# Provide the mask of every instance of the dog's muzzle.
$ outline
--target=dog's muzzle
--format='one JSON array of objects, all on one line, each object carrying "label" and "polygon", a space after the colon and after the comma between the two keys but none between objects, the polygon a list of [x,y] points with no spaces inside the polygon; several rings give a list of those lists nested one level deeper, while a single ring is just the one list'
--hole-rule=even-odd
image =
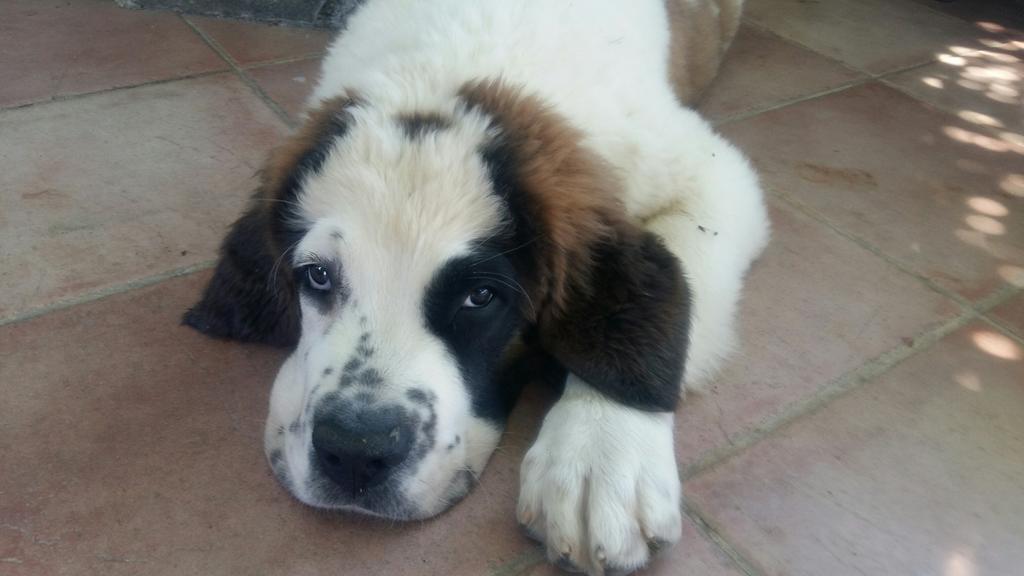
[{"label": "dog's muzzle", "polygon": [[412,451],[415,433],[414,421],[405,410],[399,406],[360,408],[346,406],[325,410],[319,410],[314,420],[312,432],[312,444],[317,462],[323,474],[340,490],[343,497],[357,500],[368,491],[383,485],[400,470]]}]

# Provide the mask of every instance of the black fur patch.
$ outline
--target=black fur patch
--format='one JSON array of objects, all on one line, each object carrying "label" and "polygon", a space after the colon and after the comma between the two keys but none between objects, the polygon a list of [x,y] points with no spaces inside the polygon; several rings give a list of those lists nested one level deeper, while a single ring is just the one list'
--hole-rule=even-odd
[{"label": "black fur patch", "polygon": [[[463,379],[472,398],[473,412],[476,416],[503,422],[515,399],[497,381],[505,351],[522,324],[521,301],[522,296],[516,287],[516,271],[497,246],[478,247],[475,254],[450,261],[437,272],[429,285],[422,304],[428,328],[443,341],[458,363]],[[468,293],[478,287],[489,287],[494,295],[489,304],[481,308],[462,308]]]},{"label": "black fur patch", "polygon": [[450,127],[452,121],[436,113],[414,113],[400,116],[398,120],[401,127],[409,138],[415,140],[446,129]]},{"label": "black fur patch", "polygon": [[184,315],[182,323],[210,336],[289,347],[297,343],[301,327],[301,314],[294,281],[284,261],[285,270],[280,269],[288,251],[306,231],[294,228],[292,212],[304,179],[310,174],[319,172],[335,142],[346,134],[350,117],[345,106],[321,115],[323,120],[312,127],[304,142],[310,142],[279,181],[269,176],[272,171],[266,168],[263,173],[263,184],[254,196],[247,211],[231,228],[221,247],[218,265],[199,302]]},{"label": "black fur patch", "polygon": [[678,401],[689,337],[690,313],[690,293],[679,262],[653,233],[636,231],[596,248],[590,293],[572,299],[562,317],[541,327],[541,340],[545,348],[560,362],[594,388],[625,405],[650,411],[673,411]]},{"label": "black fur patch", "polygon": [[[690,294],[679,263],[656,236],[625,220],[614,225],[615,235],[599,246],[591,246],[591,275],[584,287],[571,295],[568,309],[562,314],[544,314],[549,302],[534,303],[540,310],[539,345],[550,357],[538,351],[511,369],[562,375],[559,387],[564,383],[565,367],[608,396],[627,405],[646,410],[675,410],[689,341]],[[484,147],[481,154],[488,169],[494,192],[507,205],[513,226],[507,257],[525,284],[534,283],[539,293],[552,286],[540,286],[536,270],[549,251],[561,249],[548,243],[544,219],[532,201],[519,172],[522,163],[515,134],[506,132]]]},{"label": "black fur patch", "polygon": [[417,388],[407,390],[406,397],[426,411],[426,416],[419,427],[419,436],[415,447],[410,457],[409,465],[414,465],[421,460],[434,448],[436,441],[437,415],[435,405],[437,398],[433,392]]},{"label": "black fur patch", "polygon": [[379,371],[372,368],[368,368],[359,374],[359,383],[368,386],[376,386],[382,384],[384,380]]},{"label": "black fur patch", "polygon": [[301,319],[296,293],[288,272],[276,270],[275,265],[279,255],[270,239],[270,233],[264,210],[254,207],[235,223],[221,246],[219,263],[199,302],[184,315],[182,323],[210,336],[253,342],[260,342],[282,347],[293,346],[298,340]]},{"label": "black fur patch", "polygon": [[362,367],[364,362],[363,358],[357,357],[353,357],[348,360],[344,366],[343,370],[348,373],[353,373],[357,371]]}]

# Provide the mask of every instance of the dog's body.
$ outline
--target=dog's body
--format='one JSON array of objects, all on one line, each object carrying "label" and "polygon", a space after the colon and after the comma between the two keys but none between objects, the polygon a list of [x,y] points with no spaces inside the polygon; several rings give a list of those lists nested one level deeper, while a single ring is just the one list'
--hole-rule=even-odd
[{"label": "dog's body", "polygon": [[[708,379],[733,346],[733,319],[745,271],[767,242],[768,222],[757,179],[744,158],[679,101],[692,99],[710,79],[738,21],[740,0],[553,1],[549,0],[371,0],[355,14],[329,51],[305,127],[269,164],[254,206],[229,235],[217,275],[186,322],[215,335],[298,345],[275,381],[266,439],[268,458],[281,481],[305,503],[401,518],[430,517],[464,495],[496,444],[516,386],[502,378],[522,350],[536,352],[569,372],[564,389],[523,464],[518,520],[547,545],[550,558],[592,571],[643,566],[651,543],[677,541],[680,531],[680,489],[672,441],[672,412],[683,380],[692,387]],[[295,280],[279,280],[279,267],[296,269]]]}]

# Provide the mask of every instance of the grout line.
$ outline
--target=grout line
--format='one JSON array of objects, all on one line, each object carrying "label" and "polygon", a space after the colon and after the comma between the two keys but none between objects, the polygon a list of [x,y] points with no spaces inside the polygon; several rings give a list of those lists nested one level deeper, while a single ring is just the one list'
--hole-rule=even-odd
[{"label": "grout line", "polygon": [[850,68],[849,69],[863,76],[862,77],[816,92],[797,97],[768,104],[764,106],[735,114],[712,122],[713,126],[717,128],[731,123],[748,119],[762,114],[826,96],[846,90],[874,82],[880,82],[889,87],[896,88],[885,80],[888,76],[898,74],[930,65],[935,61],[929,61],[896,69],[877,75]]},{"label": "grout line", "polygon": [[834,56],[824,53],[796,39],[792,38],[772,29],[765,25],[750,19],[745,14],[741,19],[742,22],[754,28],[763,33],[770,34],[794,46],[801,48],[841,66],[846,69],[869,77],[872,79],[878,79],[882,77],[903,72],[919,67],[934,63],[936,58],[928,60],[877,73],[859,68]]},{"label": "grout line", "polygon": [[718,529],[714,527],[705,519],[705,515],[696,507],[688,502],[684,502],[683,509],[684,514],[693,522],[699,533],[712,542],[734,565],[738,569],[747,576],[761,576],[761,571],[756,568],[754,562],[750,561],[727,540]]},{"label": "grout line", "polygon": [[787,205],[822,225],[834,233],[881,259],[901,272],[910,276],[930,290],[953,301],[964,309],[973,310],[974,306],[971,302],[959,295],[937,284],[932,280],[920,274],[901,261],[889,255],[863,238],[855,234],[848,232],[841,228],[824,215],[782,191],[771,189],[772,194]]},{"label": "grout line", "polygon": [[6,317],[0,318],[0,327],[21,323],[50,313],[59,311],[79,305],[104,299],[108,297],[126,293],[158,284],[164,281],[212,268],[217,260],[208,260],[152,276],[112,286],[80,295]]},{"label": "grout line", "polygon": [[807,101],[826,96],[869,83],[875,80],[875,78],[866,76],[865,77],[854,80],[820,91],[770,104],[763,107],[735,114],[713,122],[713,126],[717,128],[735,122],[745,120],[765,113],[774,111]]},{"label": "grout line", "polygon": [[258,85],[220,44],[191,21],[183,15],[179,14],[179,18],[188,26],[212,49],[227,63],[236,76],[244,82],[284,123],[288,128],[293,129],[297,126],[296,122]]},{"label": "grout line", "polygon": [[897,68],[884,72],[876,74],[872,74],[872,78],[878,80],[883,80],[891,76],[893,76],[917,69],[926,67],[931,65],[937,63],[936,59],[929,60]]},{"label": "grout line", "polygon": [[323,58],[327,52],[319,52],[300,56],[288,57],[256,62],[239,67],[246,71],[255,70],[272,66],[286,64],[315,60]]},{"label": "grout line", "polygon": [[[1005,332],[1024,346],[1024,340],[982,314],[1024,291],[1014,286],[1005,286],[972,306],[968,304],[959,314],[936,327],[914,336],[912,345],[894,348],[840,376],[812,395],[788,406],[780,413],[768,419],[751,431],[732,437],[732,443],[706,453],[694,464],[681,471],[681,478],[684,482],[734,457],[792,423],[823,408],[836,399],[875,379],[906,360],[928,349],[948,335],[979,318]],[[693,521],[701,534],[711,540],[718,549],[730,559],[745,576],[761,576],[761,572],[716,529],[696,507],[686,500],[682,512]],[[489,576],[518,576],[545,560],[543,550],[533,548],[489,572]]]},{"label": "grout line", "polygon": [[980,316],[975,310],[967,308],[958,315],[936,327],[916,335],[911,344],[893,348],[836,378],[812,394],[786,406],[782,411],[764,420],[752,429],[732,437],[732,443],[708,451],[697,461],[686,468],[682,473],[684,481],[709,470],[730,459],[805,416],[813,414],[837,398],[880,376],[909,358],[928,349],[947,335],[961,328]]},{"label": "grout line", "polygon": [[755,29],[759,32],[772,36],[790,45],[812,53],[844,68],[848,70],[862,75],[871,76],[871,73],[857,68],[852,65],[845,62],[836,57],[823,53],[803,43],[754,20],[749,19],[745,12],[741,17],[741,24],[745,24]]},{"label": "grout line", "polygon": [[63,95],[57,95],[45,100],[30,102],[7,107],[0,107],[0,113],[73,100],[114,92],[196,79],[223,74],[228,74],[233,71],[229,68],[206,71],[170,78],[165,78],[134,84],[105,88],[97,90]]},{"label": "grout line", "polygon": [[982,316],[982,320],[991,326],[997,329],[1009,338],[1013,340],[1022,346],[1024,346],[1024,335],[1018,335],[1016,331],[1003,323],[997,319],[992,318],[986,315],[987,316]]}]

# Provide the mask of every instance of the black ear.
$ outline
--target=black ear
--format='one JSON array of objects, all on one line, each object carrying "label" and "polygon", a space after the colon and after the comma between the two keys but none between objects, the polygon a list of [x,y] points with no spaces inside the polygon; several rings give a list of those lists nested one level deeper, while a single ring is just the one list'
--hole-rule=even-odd
[{"label": "black ear", "polygon": [[591,247],[592,265],[586,280],[573,287],[558,312],[553,313],[539,324],[545,349],[573,373],[606,395],[628,406],[650,411],[673,411],[678,400],[689,340],[690,308],[690,293],[678,260],[665,247],[658,236],[624,223],[612,236]]},{"label": "black ear", "polygon": [[301,329],[301,312],[291,273],[291,265],[281,247],[294,245],[295,235],[302,231],[292,229],[288,222],[294,220],[292,210],[304,176],[319,171],[335,139],[346,133],[350,107],[357,105],[358,99],[350,94],[328,99],[311,111],[305,124],[280,147],[274,150],[261,172],[261,186],[253,198],[250,208],[232,227],[221,247],[217,268],[200,301],[184,315],[183,323],[211,336],[289,347],[297,343]]},{"label": "black ear", "polygon": [[292,346],[297,342],[300,330],[300,310],[292,283],[289,263],[279,261],[282,257],[272,240],[270,219],[273,213],[256,198],[252,207],[232,227],[220,248],[220,258],[213,276],[200,301],[183,316],[183,323],[211,336],[281,346]]}]

